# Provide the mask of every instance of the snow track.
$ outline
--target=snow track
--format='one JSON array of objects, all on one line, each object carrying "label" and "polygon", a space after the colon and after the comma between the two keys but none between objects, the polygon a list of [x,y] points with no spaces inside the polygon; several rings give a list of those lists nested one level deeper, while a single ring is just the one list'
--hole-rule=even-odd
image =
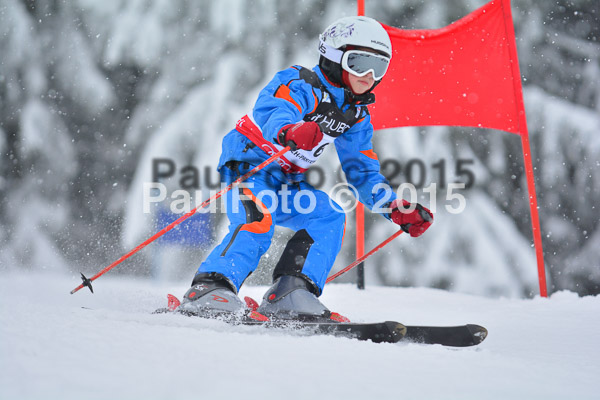
[{"label": "snow track", "polygon": [[[361,292],[350,285],[329,285],[322,298],[326,305],[356,321],[396,320],[408,324],[450,325],[476,323],[486,326],[490,333],[485,342],[476,347],[460,349],[407,343],[381,344],[324,336],[306,336],[246,326],[231,326],[219,321],[209,321],[172,315],[151,315],[151,311],[166,304],[166,293],[182,295],[187,284],[157,284],[150,281],[107,276],[96,283],[94,296],[86,290],[70,296],[69,291],[79,283],[77,276],[30,274],[0,274],[0,399],[169,399],[295,399],[312,398],[335,399],[566,399],[596,399],[600,390],[600,350],[597,333],[600,329],[600,296],[580,298],[569,292],[558,292],[549,299],[491,299],[427,289],[369,287]],[[245,287],[241,294],[260,299],[265,287]]]}]

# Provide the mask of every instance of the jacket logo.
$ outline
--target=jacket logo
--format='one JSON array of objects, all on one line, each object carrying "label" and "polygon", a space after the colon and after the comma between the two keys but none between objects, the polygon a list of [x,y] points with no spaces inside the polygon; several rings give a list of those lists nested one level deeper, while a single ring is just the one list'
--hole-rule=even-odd
[{"label": "jacket logo", "polygon": [[317,114],[312,117],[311,120],[319,124],[323,132],[323,133],[331,135],[334,134],[341,134],[348,130],[351,126],[348,124],[322,114]]}]

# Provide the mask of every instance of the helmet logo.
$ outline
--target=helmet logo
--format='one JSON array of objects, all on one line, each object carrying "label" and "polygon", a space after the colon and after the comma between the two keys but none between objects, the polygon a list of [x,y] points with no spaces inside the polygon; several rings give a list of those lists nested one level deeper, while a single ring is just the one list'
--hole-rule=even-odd
[{"label": "helmet logo", "polygon": [[327,31],[322,34],[324,38],[330,37],[331,38],[342,37],[347,38],[353,35],[354,29],[354,23],[348,25],[342,24],[338,24],[332,27]]},{"label": "helmet logo", "polygon": [[389,46],[386,44],[380,41],[375,40],[371,40],[371,43],[378,45],[387,49],[389,49]]}]

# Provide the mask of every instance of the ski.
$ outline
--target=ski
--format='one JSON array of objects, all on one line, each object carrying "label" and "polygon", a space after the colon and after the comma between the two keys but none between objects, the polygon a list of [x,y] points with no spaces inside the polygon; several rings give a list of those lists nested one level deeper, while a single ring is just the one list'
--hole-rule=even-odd
[{"label": "ski", "polygon": [[466,347],[480,344],[486,338],[488,333],[487,329],[481,326],[473,324],[468,324],[457,326],[406,326],[407,330],[403,340],[425,344],[437,344],[445,346],[458,347]]},{"label": "ski", "polygon": [[[375,343],[396,343],[403,339],[406,332],[406,327],[400,323],[395,321],[388,321],[372,323],[333,322],[300,322],[293,321],[281,324],[281,328],[296,329],[321,334],[345,337],[366,341],[370,340]],[[276,322],[273,326],[278,327]]]},{"label": "ski", "polygon": [[456,326],[415,326],[407,325],[394,321],[389,321],[369,323],[337,322],[328,320],[317,321],[278,319],[270,319],[254,311],[247,310],[242,316],[227,313],[215,314],[217,313],[202,314],[180,311],[167,308],[160,308],[153,313],[173,313],[187,316],[221,320],[234,325],[246,325],[261,326],[271,329],[280,329],[313,334],[320,334],[351,338],[364,341],[370,340],[375,343],[396,343],[403,341],[432,345],[436,344],[451,347],[467,347],[480,344],[488,335],[487,329],[479,325],[471,324]]},{"label": "ski", "polygon": [[329,335],[350,338],[365,341],[371,340],[375,343],[396,343],[403,339],[406,332],[406,327],[400,323],[393,321],[389,321],[370,323],[337,322],[329,320],[314,321],[279,319],[270,319],[254,311],[247,311],[242,315],[234,315],[227,313],[214,313],[200,314],[186,311],[172,310],[168,308],[161,308],[154,311],[155,314],[166,313],[173,313],[187,316],[221,320],[234,325],[245,325],[262,326],[271,329],[278,329],[294,331],[301,333]]}]

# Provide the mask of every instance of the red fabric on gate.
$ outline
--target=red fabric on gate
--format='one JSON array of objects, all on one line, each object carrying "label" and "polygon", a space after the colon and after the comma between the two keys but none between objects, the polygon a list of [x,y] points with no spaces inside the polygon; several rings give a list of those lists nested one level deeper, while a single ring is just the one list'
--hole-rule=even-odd
[{"label": "red fabric on gate", "polygon": [[519,113],[524,113],[516,99],[523,94],[515,92],[521,87],[513,82],[513,63],[519,61],[511,59],[511,53],[516,55],[516,49],[509,49],[516,44],[507,32],[503,7],[510,7],[509,2],[494,0],[445,28],[430,30],[404,30],[386,26],[393,44],[393,56],[388,72],[382,82],[375,90],[376,102],[370,109],[375,129],[408,126],[427,126],[438,125],[480,127],[502,130],[521,134]]}]

